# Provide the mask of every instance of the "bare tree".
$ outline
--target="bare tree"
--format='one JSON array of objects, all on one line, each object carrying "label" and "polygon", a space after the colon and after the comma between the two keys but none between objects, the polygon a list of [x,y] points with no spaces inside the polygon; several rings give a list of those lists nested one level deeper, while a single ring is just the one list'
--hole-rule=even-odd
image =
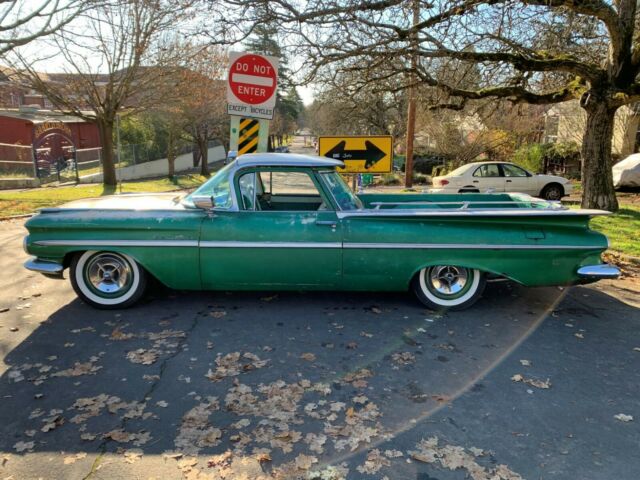
[{"label": "bare tree", "polygon": [[57,107],[69,113],[96,123],[99,129],[102,148],[103,180],[106,185],[115,185],[117,181],[114,162],[113,131],[117,116],[133,114],[164,102],[181,93],[175,88],[177,80],[176,76],[184,56],[173,39],[166,34],[172,29],[176,29],[192,2],[188,0],[170,2],[162,0],[118,0],[97,6],[79,16],[72,28],[61,30],[51,35],[48,47],[64,62],[64,74],[42,74],[38,68],[45,59],[17,51],[15,64],[19,76],[33,88],[43,94]]},{"label": "bare tree", "polygon": [[228,63],[228,58],[225,52],[221,49],[209,46],[196,45],[187,48],[188,56],[188,62],[185,67],[180,73],[178,88],[181,94],[170,106],[173,110],[173,119],[174,125],[180,126],[182,138],[186,138],[195,144],[199,161],[201,175],[209,177],[208,146],[210,140],[228,138],[229,118],[226,112],[226,84],[223,80]]},{"label": "bare tree", "polygon": [[[419,84],[438,88],[447,97],[437,106],[461,110],[469,99],[506,98],[514,102],[548,104],[578,98],[587,118],[582,144],[583,206],[617,210],[610,165],[613,117],[620,106],[640,101],[640,48],[636,0],[630,0],[449,0],[435,2],[416,0],[312,0],[302,3],[286,0],[226,0],[222,8],[220,2],[210,2],[215,23],[230,40],[245,38],[256,24],[265,21],[278,25],[282,36],[290,39],[290,46],[306,56],[304,64],[310,79],[327,68],[337,71],[360,72],[362,83],[393,78],[399,88],[409,88],[414,77]],[[436,74],[435,65],[454,61],[477,63],[481,81],[471,87]],[[418,21],[413,23],[411,13],[416,6],[421,10]]]},{"label": "bare tree", "polygon": [[25,45],[41,37],[49,35],[67,25],[92,3],[88,0],[7,0],[2,0],[0,4],[0,57],[16,48]]}]

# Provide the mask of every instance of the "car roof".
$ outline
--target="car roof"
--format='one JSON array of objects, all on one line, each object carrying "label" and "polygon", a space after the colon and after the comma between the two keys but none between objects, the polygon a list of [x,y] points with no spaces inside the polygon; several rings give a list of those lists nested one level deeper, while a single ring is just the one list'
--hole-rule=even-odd
[{"label": "car roof", "polygon": [[266,166],[301,167],[343,167],[344,163],[342,161],[319,156],[302,154],[280,153],[253,153],[238,156],[236,160],[238,167]]}]

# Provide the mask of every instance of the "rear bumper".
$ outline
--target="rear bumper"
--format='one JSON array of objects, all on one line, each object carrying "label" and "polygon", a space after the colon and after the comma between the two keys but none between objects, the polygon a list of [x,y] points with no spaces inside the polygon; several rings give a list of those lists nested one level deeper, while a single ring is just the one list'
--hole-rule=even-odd
[{"label": "rear bumper", "polygon": [[41,273],[49,277],[58,278],[63,278],[63,273],[64,267],[60,263],[39,260],[35,257],[33,257],[24,263],[24,267],[29,270],[36,272]]},{"label": "rear bumper", "polygon": [[587,280],[591,280],[593,281],[603,279],[614,279],[619,277],[621,272],[617,267],[611,265],[605,264],[601,264],[595,265],[584,266],[578,269],[577,273],[580,278]]}]

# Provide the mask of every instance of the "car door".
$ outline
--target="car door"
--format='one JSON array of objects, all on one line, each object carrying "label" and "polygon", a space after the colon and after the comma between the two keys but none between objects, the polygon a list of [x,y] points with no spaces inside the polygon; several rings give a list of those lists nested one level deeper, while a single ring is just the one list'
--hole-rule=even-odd
[{"label": "car door", "polygon": [[237,197],[238,209],[217,212],[203,223],[200,245],[201,273],[203,287],[207,289],[242,288],[246,289],[314,287],[321,288],[334,287],[340,283],[342,272],[342,230],[341,223],[312,170],[272,169],[238,170],[232,184]]},{"label": "car door", "polygon": [[500,164],[505,180],[505,192],[514,192],[534,195],[538,194],[536,182],[535,182],[530,174],[525,170],[515,165],[507,164]]},{"label": "car door", "polygon": [[477,187],[480,192],[483,193],[489,190],[496,192],[505,192],[505,180],[498,165],[492,163],[490,164],[484,164],[479,166],[472,174],[472,184]]}]

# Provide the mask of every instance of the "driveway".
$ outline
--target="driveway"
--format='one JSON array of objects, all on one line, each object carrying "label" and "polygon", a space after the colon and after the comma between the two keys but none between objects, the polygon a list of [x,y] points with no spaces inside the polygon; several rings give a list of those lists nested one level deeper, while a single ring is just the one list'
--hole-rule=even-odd
[{"label": "driveway", "polygon": [[549,288],[525,289],[509,283],[490,284],[481,302],[466,312],[440,313],[425,310],[409,294],[173,292],[157,287],[140,307],[115,312],[93,310],[76,299],[67,281],[51,280],[23,270],[22,221],[0,222],[0,311],[0,369],[0,479],[245,479],[272,478],[453,480],[458,479],[637,479],[640,468],[640,297],[633,281],[619,281],[569,289]]}]

